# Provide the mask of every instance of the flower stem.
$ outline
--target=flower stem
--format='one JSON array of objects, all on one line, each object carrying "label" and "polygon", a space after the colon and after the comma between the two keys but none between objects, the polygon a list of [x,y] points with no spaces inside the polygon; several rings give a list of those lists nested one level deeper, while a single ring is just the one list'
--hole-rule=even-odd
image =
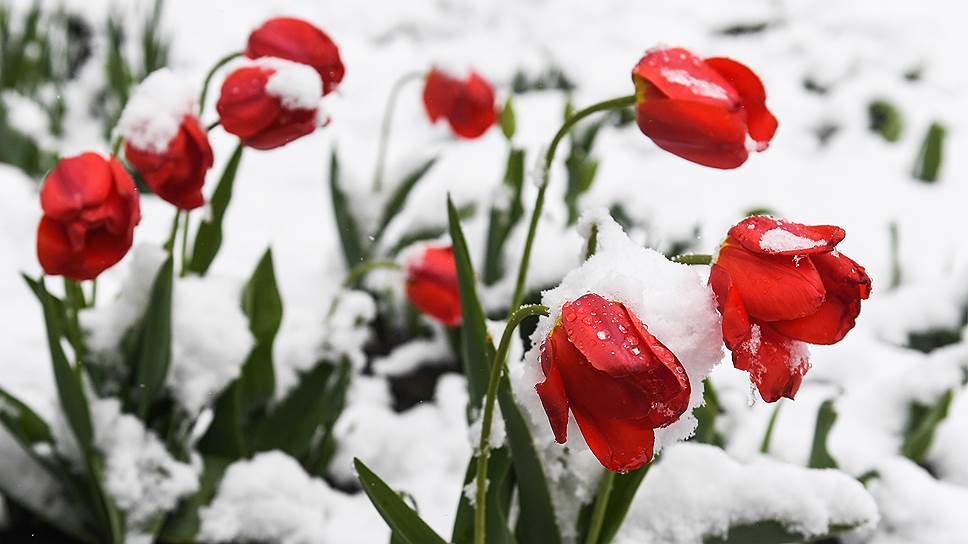
[{"label": "flower stem", "polygon": [[404,75],[398,79],[392,88],[387,103],[382,121],[379,139],[373,183],[373,192],[379,192],[382,187],[389,137],[391,130],[393,114],[397,100],[402,89],[409,82],[425,76],[425,72],[412,72]]},{"label": "flower stem", "polygon": [[539,219],[544,205],[545,195],[550,176],[550,168],[559,144],[577,122],[595,113],[631,106],[635,104],[635,95],[629,95],[597,103],[576,112],[565,121],[553,138],[545,156],[543,165],[538,193],[532,213],[523,254],[519,267],[516,285],[510,309],[512,313],[519,308],[523,300],[526,281],[531,253]]},{"label": "flower stem", "polygon": [[163,247],[167,253],[172,254],[173,252],[177,236],[179,225],[182,215],[182,210],[178,209],[174,217],[169,236]]},{"label": "flower stem", "polygon": [[191,211],[186,209],[184,220],[182,227],[181,252],[181,267],[179,277],[186,277],[188,270],[189,255],[188,242],[189,237],[190,215]]},{"label": "flower stem", "polygon": [[709,265],[712,261],[712,256],[707,254],[689,254],[685,255],[678,255],[669,259],[673,262],[690,265]]},{"label": "flower stem", "polygon": [[221,120],[216,120],[205,127],[206,132],[210,132],[221,124]]},{"label": "flower stem", "polygon": [[585,541],[585,544],[598,544],[602,528],[604,517],[615,478],[615,473],[606,469],[603,473],[591,518],[589,523],[589,527]]},{"label": "flower stem", "polygon": [[538,304],[521,307],[509,316],[500,342],[491,364],[490,375],[483,411],[478,456],[476,479],[476,489],[474,535],[474,544],[485,544],[487,471],[490,449],[489,441],[493,416],[495,400],[500,379],[505,365],[514,331],[521,322],[528,317],[536,315],[548,315],[549,311],[548,307]]},{"label": "flower stem", "polygon": [[220,59],[215,64],[206,75],[200,95],[198,105],[199,118],[201,118],[204,108],[209,86],[212,79],[217,71],[227,63],[244,54],[242,51],[237,51],[227,55]]}]

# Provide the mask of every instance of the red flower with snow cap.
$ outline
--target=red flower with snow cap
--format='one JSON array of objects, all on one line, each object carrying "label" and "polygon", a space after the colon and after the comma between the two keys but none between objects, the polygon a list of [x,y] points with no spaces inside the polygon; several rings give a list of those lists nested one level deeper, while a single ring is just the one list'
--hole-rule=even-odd
[{"label": "red flower with snow cap", "polygon": [[488,82],[472,71],[465,82],[454,78],[434,68],[427,76],[423,93],[423,100],[428,117],[435,123],[441,118],[446,119],[455,134],[462,138],[472,139],[480,136],[497,121],[494,90]]},{"label": "red flower with snow cap", "polygon": [[451,246],[429,246],[407,264],[405,289],[408,299],[419,311],[448,326],[458,326],[461,322],[462,316],[455,258]]},{"label": "red flower with snow cap", "polygon": [[345,74],[345,69],[340,57],[338,47],[327,34],[307,21],[289,17],[281,17],[268,20],[250,34],[245,53],[247,57],[254,59],[264,57],[276,57],[307,65],[316,70],[323,82],[322,92],[327,95],[338,86]]},{"label": "red flower with snow cap", "polygon": [[134,228],[140,222],[140,210],[138,194],[133,181],[117,159],[106,160],[96,153],[86,153],[60,160],[47,177],[41,189],[40,198],[43,215],[38,227],[37,238],[37,252],[40,263],[46,274],[59,275],[76,280],[91,280],[122,259],[132,245]]},{"label": "red flower with snow cap", "polygon": [[690,394],[690,384],[685,370],[674,354],[650,333],[638,317],[620,303],[608,301],[596,294],[587,294],[563,305],[561,317],[541,346],[540,361],[546,380],[535,387],[547,414],[557,442],[566,443],[569,409],[573,415],[587,444],[604,467],[614,472],[626,472],[643,466],[653,458],[654,429],[675,423],[687,408]]},{"label": "red flower with snow cap", "polygon": [[860,310],[860,301],[869,297],[871,282],[864,268],[835,249],[845,236],[845,230],[835,226],[810,226],[754,215],[731,228],[712,265],[710,281],[723,317],[723,336],[736,368],[748,371],[764,400],[774,402],[782,396],[794,397],[809,366],[806,352],[801,343],[833,344],[841,340],[854,325]]},{"label": "red flower with snow cap", "polygon": [[255,64],[239,68],[229,74],[222,85],[220,97],[216,106],[222,126],[226,131],[239,137],[245,145],[262,150],[274,149],[313,132],[319,124],[317,119],[319,98],[321,94],[321,81],[315,71],[304,65],[280,59],[261,59]]},{"label": "red flower with snow cap", "polygon": [[142,148],[129,140],[125,141],[125,156],[131,165],[142,177],[147,185],[160,197],[180,209],[187,210],[198,208],[204,204],[202,189],[207,171],[213,164],[213,155],[206,132],[193,115],[184,115],[177,132],[162,152]]},{"label": "red flower with snow cap", "polygon": [[631,73],[636,89],[636,114],[639,129],[663,149],[688,160],[710,167],[727,169],[736,168],[745,162],[751,150],[761,151],[766,149],[777,127],[777,120],[765,106],[766,94],[761,81],[749,68],[733,60],[721,57],[701,59],[682,48],[650,49]]}]

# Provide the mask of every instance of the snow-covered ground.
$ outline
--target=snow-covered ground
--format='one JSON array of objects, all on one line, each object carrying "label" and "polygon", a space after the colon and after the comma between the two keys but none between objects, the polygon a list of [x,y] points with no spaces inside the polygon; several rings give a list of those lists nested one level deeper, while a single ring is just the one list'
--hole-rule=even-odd
[{"label": "snow-covered ground", "polygon": [[[726,438],[726,453],[692,444],[671,447],[647,479],[617,542],[700,542],[692,530],[757,519],[758,512],[772,513],[814,535],[828,525],[881,520],[850,540],[877,543],[961,543],[968,532],[968,395],[962,383],[968,348],[965,340],[926,354],[905,347],[909,332],[941,327],[959,327],[968,292],[968,245],[962,237],[968,181],[968,84],[963,54],[968,48],[967,7],[951,0],[917,2],[772,0],[660,2],[514,0],[456,1],[168,0],[162,26],[173,44],[169,68],[197,83],[218,58],[243,47],[249,31],[271,15],[294,15],[317,23],[337,42],[348,73],[337,91],[322,101],[331,124],[276,151],[246,151],[226,220],[226,241],[210,272],[211,286],[181,279],[177,288],[194,309],[176,317],[176,335],[183,330],[180,358],[217,364],[249,349],[233,341],[244,322],[222,299],[244,282],[267,246],[272,246],[285,312],[275,351],[280,380],[291,385],[295,370],[308,368],[329,333],[320,327],[344,270],[325,181],[329,151],[338,145],[346,186],[365,215],[379,124],[390,86],[403,74],[437,65],[462,70],[471,66],[494,83],[502,102],[517,71],[535,75],[557,66],[574,84],[577,105],[633,93],[630,71],[645,49],[660,43],[687,47],[702,56],[732,56],[753,68],[763,80],[779,129],[769,148],[732,172],[699,167],[659,150],[632,125],[603,131],[594,150],[601,163],[594,186],[581,202],[583,210],[619,203],[642,226],[629,233],[636,242],[663,245],[688,239],[695,251],[712,253],[729,227],[751,209],[766,208],[798,222],[841,225],[849,233],[838,249],[865,266],[875,285],[854,330],[840,345],[811,347],[812,367],[795,402],[782,400],[768,457],[758,451],[774,405],[750,403],[748,376],[723,363],[711,375],[725,412],[717,426]],[[411,348],[414,353],[376,363],[377,376],[356,378],[338,430],[341,445],[332,468],[336,479],[353,480],[351,458],[360,457],[392,486],[410,492],[430,526],[448,536],[471,447],[464,415],[466,392],[462,378],[447,374],[438,384],[435,401],[395,413],[381,366],[391,374],[448,349],[441,341]],[[305,475],[288,457],[268,453],[232,467],[202,526],[209,538],[289,538],[285,542],[386,542],[388,530],[362,494],[347,495]],[[0,167],[0,384],[51,419],[57,406],[39,306],[18,273],[39,274],[33,237],[40,214],[36,182],[10,166]],[[430,155],[441,155],[387,234],[389,239],[422,225],[446,225],[445,193],[459,204],[490,201],[499,189],[507,147],[497,128],[475,141],[459,141],[427,122],[415,84],[404,91],[397,109],[386,177],[394,181]],[[583,239],[563,225],[563,166],[556,164],[532,262],[531,287],[549,287],[581,262]],[[71,108],[63,140],[52,140],[61,154],[109,150],[86,106],[104,67],[92,61],[74,86],[64,91]],[[527,148],[530,167],[560,122],[566,96],[557,90],[516,95],[517,144]],[[925,459],[930,472],[898,454],[911,402],[931,405],[949,388],[956,392],[950,411]],[[806,469],[818,406],[831,398],[839,415],[827,445],[843,471],[810,478]],[[941,177],[935,184],[920,183],[910,175],[923,135],[934,120],[948,127]],[[153,196],[146,196],[135,244],[160,245],[167,236],[173,209]],[[148,3],[77,0],[44,0],[43,5],[65,5],[100,25],[113,5],[133,24],[143,18]],[[868,104],[877,98],[892,101],[905,118],[900,141],[889,144],[868,129]],[[31,479],[13,441],[0,430],[0,488]],[[100,278],[101,301],[117,296],[138,259],[131,255]],[[197,379],[225,382],[233,375],[220,366],[207,376],[183,375],[185,403],[205,402]],[[211,134],[216,160],[208,186],[231,155],[236,139],[217,128]],[[465,226],[476,259],[483,258],[484,212]],[[893,290],[889,226],[897,223],[902,282]],[[508,303],[511,285],[505,281],[487,292],[489,308]],[[519,225],[507,245],[513,270],[524,233]],[[865,493],[852,478],[872,470],[881,474]],[[31,113],[26,105],[16,118],[31,133]],[[214,90],[201,122],[214,121]],[[400,282],[391,272],[371,277],[374,282]],[[762,25],[761,31],[737,34],[726,29]],[[595,481],[571,483],[588,494]],[[526,184],[525,203],[533,201],[535,187]],[[688,478],[676,470],[710,475]],[[8,2],[22,9],[33,0]]]}]

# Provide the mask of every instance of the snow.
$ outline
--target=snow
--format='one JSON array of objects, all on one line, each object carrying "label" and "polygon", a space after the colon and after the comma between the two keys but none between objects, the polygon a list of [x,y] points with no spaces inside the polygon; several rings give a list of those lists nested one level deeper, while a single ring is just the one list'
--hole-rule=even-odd
[{"label": "snow", "polygon": [[117,136],[124,139],[136,148],[160,154],[166,151],[170,142],[177,134],[183,119],[187,115],[193,115],[197,104],[197,92],[188,79],[167,68],[161,68],[148,75],[134,90],[125,106],[115,131]]},{"label": "snow", "polygon": [[386,356],[373,358],[373,369],[376,374],[386,376],[403,376],[411,373],[427,363],[446,361],[451,357],[450,349],[443,334],[439,333],[430,338],[418,338],[407,342],[397,347]]},{"label": "snow", "polygon": [[[760,248],[766,252],[783,252],[809,249],[821,246],[825,244],[825,240],[815,240],[799,236],[788,231],[782,228],[777,227],[767,231],[760,237]],[[751,223],[749,227],[754,227]]]},{"label": "snow", "polygon": [[729,95],[725,89],[718,85],[709,81],[701,80],[696,78],[683,69],[675,69],[663,68],[661,71],[662,76],[667,80],[672,83],[687,87],[697,95],[715,99],[725,100],[729,100]]},{"label": "snow", "polygon": [[706,536],[726,534],[730,526],[746,525],[766,520],[777,520],[787,529],[806,537],[820,536],[836,526],[871,527],[879,521],[877,505],[859,482],[835,470],[807,469],[761,457],[747,464],[738,463],[716,447],[696,444],[681,444],[668,448],[643,481],[623,525],[615,539],[616,544],[650,543],[701,544]]},{"label": "snow", "polygon": [[257,65],[273,69],[274,73],[269,77],[265,88],[267,93],[280,99],[284,107],[291,110],[302,109],[315,109],[319,104],[322,93],[322,81],[318,73],[312,68],[306,65],[282,59],[271,57],[265,57],[252,61]]},{"label": "snow", "polygon": [[[213,502],[200,511],[201,523],[199,539],[208,542],[269,541],[281,544],[314,544],[338,541],[331,530],[344,504],[353,500],[333,490],[322,480],[310,477],[294,459],[279,451],[259,453],[250,460],[236,462],[228,467]],[[273,482],[272,486],[264,485],[269,481]]]}]

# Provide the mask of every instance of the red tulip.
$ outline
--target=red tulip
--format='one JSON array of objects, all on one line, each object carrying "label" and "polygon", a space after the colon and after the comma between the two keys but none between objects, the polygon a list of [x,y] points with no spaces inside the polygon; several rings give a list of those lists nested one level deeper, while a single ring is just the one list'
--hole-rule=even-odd
[{"label": "red tulip", "polygon": [[540,359],[546,380],[535,387],[547,414],[557,442],[564,444],[567,438],[568,413],[570,409],[588,446],[605,468],[617,472],[626,472],[643,466],[653,458],[654,428],[664,427],[676,421],[688,407],[690,384],[684,368],[673,353],[654,337],[637,317],[620,303],[608,301],[595,294],[588,294],[563,305],[560,319],[542,345]]},{"label": "red tulip", "polygon": [[141,219],[138,195],[133,181],[118,160],[112,157],[109,161],[94,153],[85,153],[78,156],[62,159],[50,173],[42,186],[40,196],[43,215],[38,228],[37,250],[40,263],[46,274],[63,276],[76,280],[93,279],[106,269],[117,263],[128,251],[132,245],[134,228]]},{"label": "red tulip", "polygon": [[317,71],[323,82],[323,93],[328,94],[338,86],[344,76],[345,70],[339,55],[338,47],[323,31],[306,21],[297,18],[281,17],[268,20],[250,34],[245,55],[250,58],[276,57],[311,66]]},{"label": "red tulip", "polygon": [[649,50],[631,73],[636,89],[636,107],[637,121],[641,131],[663,149],[688,160],[710,167],[727,169],[736,168],[745,162],[750,151],[762,151],[766,149],[777,127],[777,121],[765,105],[766,95],[761,81],[749,68],[733,60],[721,57],[701,59],[682,48]]},{"label": "red tulip", "polygon": [[138,147],[129,139],[125,144],[125,155],[128,161],[140,174],[148,186],[160,197],[180,209],[187,210],[198,208],[204,204],[202,188],[207,170],[213,165],[213,154],[206,133],[194,116],[186,115],[182,120],[177,133],[169,142],[166,149],[160,153]]},{"label": "red tulip", "polygon": [[406,294],[412,305],[423,313],[448,326],[456,326],[461,323],[462,317],[459,288],[455,260],[450,246],[439,246],[427,248],[406,266]]},{"label": "red tulip", "polygon": [[854,325],[860,310],[860,301],[869,297],[871,282],[863,267],[836,250],[836,246],[845,236],[845,230],[835,226],[810,226],[783,221],[764,216],[754,216],[746,219],[731,228],[712,266],[710,281],[722,314],[724,342],[731,351],[735,368],[749,372],[763,399],[771,403],[783,396],[793,399],[810,364],[802,344],[833,344],[841,340]]},{"label": "red tulip", "polygon": [[456,135],[463,138],[472,139],[481,136],[497,119],[494,91],[490,84],[476,73],[472,71],[466,81],[455,79],[434,68],[427,76],[423,93],[423,101],[430,120],[435,123],[441,118],[445,118]]},{"label": "red tulip", "polygon": [[[223,128],[241,139],[246,146],[266,150],[282,146],[298,138],[311,133],[317,128],[317,105],[312,100],[314,92],[318,103],[320,83],[318,76],[299,64],[277,59],[265,59],[257,64],[239,68],[228,75],[221,88],[221,94],[216,106]],[[273,79],[278,75],[285,76],[278,80]],[[274,86],[273,81],[282,83]]]}]

